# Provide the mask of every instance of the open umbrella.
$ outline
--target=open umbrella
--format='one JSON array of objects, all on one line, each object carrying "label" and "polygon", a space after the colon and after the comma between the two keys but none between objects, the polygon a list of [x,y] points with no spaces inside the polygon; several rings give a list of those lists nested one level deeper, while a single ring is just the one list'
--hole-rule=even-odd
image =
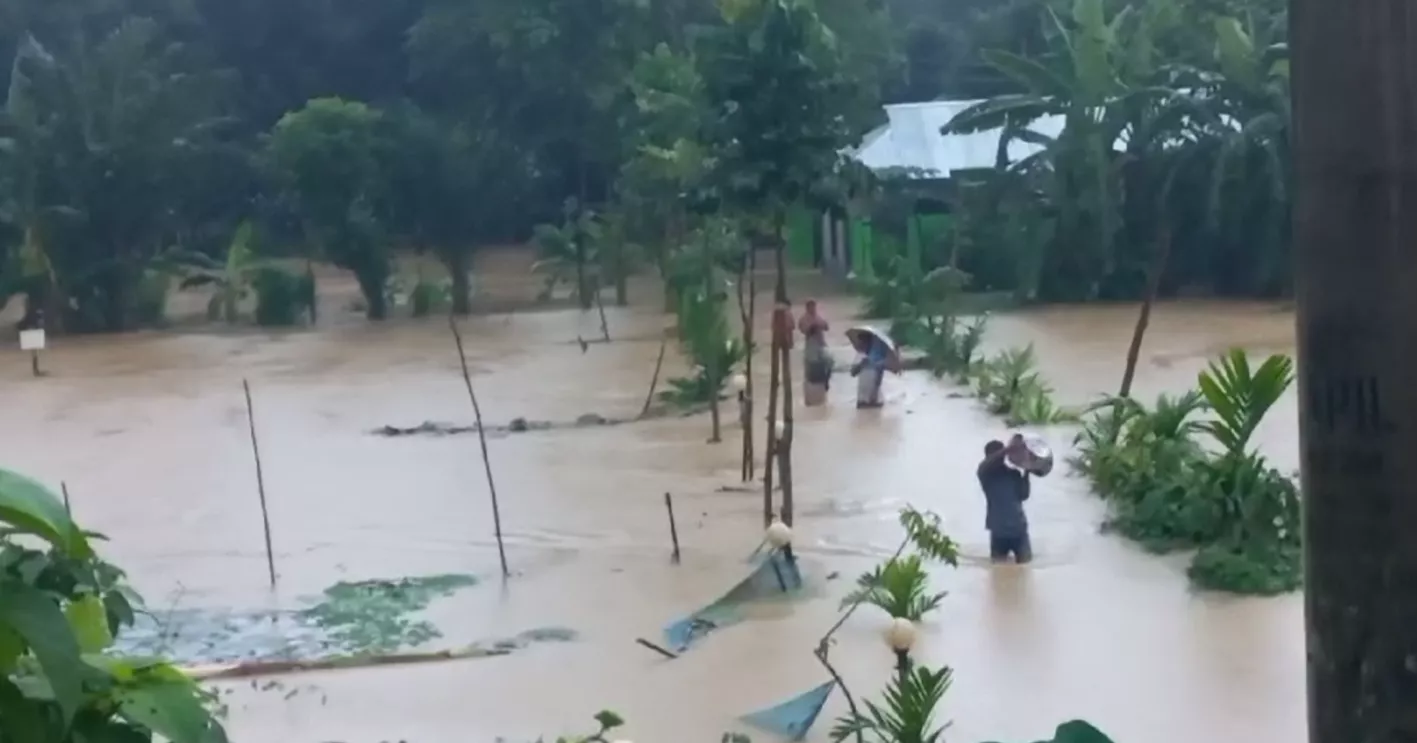
[{"label": "open umbrella", "polygon": [[846,331],[846,336],[856,351],[865,354],[870,347],[871,340],[879,341],[888,351],[889,355],[886,362],[887,369],[899,373],[901,369],[901,361],[898,349],[889,335],[871,326],[853,326]]},{"label": "open umbrella", "polygon": [[897,348],[889,335],[871,326],[854,326],[845,331],[846,336],[851,344],[859,351],[869,347],[869,340],[873,338],[881,342],[893,354],[897,353]]}]

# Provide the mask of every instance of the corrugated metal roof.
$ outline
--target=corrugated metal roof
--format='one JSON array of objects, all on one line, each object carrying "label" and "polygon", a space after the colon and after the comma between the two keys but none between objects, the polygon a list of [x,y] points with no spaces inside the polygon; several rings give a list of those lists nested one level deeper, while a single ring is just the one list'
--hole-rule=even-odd
[{"label": "corrugated metal roof", "polygon": [[[889,105],[885,107],[889,121],[868,135],[852,157],[873,170],[893,168],[917,168],[928,172],[934,177],[948,177],[953,171],[994,167],[1001,129],[962,135],[942,135],[939,130],[958,113],[982,101],[932,101],[926,102]],[[1047,116],[1028,127],[1037,133],[1052,137],[1061,133],[1065,122],[1063,116]],[[1038,145],[1015,140],[1009,144],[1008,153],[1011,161],[1016,161],[1041,150]]]}]

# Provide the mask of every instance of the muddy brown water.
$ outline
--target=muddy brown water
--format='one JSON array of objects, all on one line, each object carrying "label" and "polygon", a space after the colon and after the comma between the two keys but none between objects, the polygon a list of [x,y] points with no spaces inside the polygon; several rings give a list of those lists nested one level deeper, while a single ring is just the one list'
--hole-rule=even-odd
[{"label": "muddy brown water", "polygon": [[[941,513],[968,555],[959,570],[936,569],[936,583],[951,596],[923,629],[918,657],[957,672],[943,710],[956,741],[1037,740],[1066,718],[1086,717],[1124,743],[1301,739],[1304,728],[1302,611],[1298,596],[1259,600],[1196,595],[1187,588],[1183,559],[1154,557],[1098,530],[1102,507],[1065,469],[1036,485],[1030,513],[1038,562],[1028,569],[987,567],[982,505],[972,471],[984,441],[1006,431],[950,386],[918,373],[888,378],[885,410],[857,412],[849,378],[838,376],[827,407],[797,411],[798,544],[808,576],[824,586],[804,601],[717,633],[676,661],[665,661],[632,642],[715,598],[745,574],[744,559],[760,536],[761,493],[720,492],[738,480],[738,433],[707,446],[708,417],[665,419],[611,428],[527,433],[490,442],[514,579],[501,588],[482,463],[475,436],[380,438],[365,433],[384,424],[468,423],[471,415],[446,326],[432,320],[276,334],[145,334],[60,340],[44,359],[51,376],[35,381],[17,350],[0,352],[3,463],[54,484],[67,480],[80,521],[114,539],[106,548],[155,606],[279,606],[340,580],[453,572],[477,573],[488,582],[437,607],[435,614],[449,642],[468,642],[555,624],[579,631],[579,643],[537,645],[503,658],[290,677],[287,685],[316,689],[293,697],[232,686],[230,728],[236,741],[258,743],[493,740],[580,731],[595,711],[612,707],[631,720],[625,737],[643,741],[713,741],[742,714],[786,699],[827,679],[810,655],[852,577],[888,555],[900,539],[894,512],[906,502]],[[477,317],[462,324],[488,421],[634,415],[643,401],[664,319],[646,306],[609,312],[616,342],[582,351],[573,339],[597,334],[595,316],[565,311]],[[986,341],[993,348],[1032,342],[1062,402],[1081,403],[1118,383],[1135,307],[1050,308],[995,318]],[[1292,349],[1292,315],[1272,306],[1188,302],[1160,307],[1154,316],[1136,387],[1143,396],[1187,388],[1208,358],[1234,344],[1262,351]],[[833,657],[859,696],[878,688],[891,670],[881,636],[887,618],[865,609],[842,628]],[[281,581],[274,595],[268,589],[240,379],[253,385]],[[1297,468],[1296,411],[1292,394],[1275,409],[1260,434],[1264,451],[1282,468]],[[675,493],[684,564],[672,566],[662,496]],[[845,299],[824,302],[840,356],[852,308]],[[1071,431],[1042,431],[1065,456]],[[825,741],[830,724],[823,717],[808,740]],[[684,366],[671,354],[666,375]],[[838,694],[826,713],[845,710]]]}]

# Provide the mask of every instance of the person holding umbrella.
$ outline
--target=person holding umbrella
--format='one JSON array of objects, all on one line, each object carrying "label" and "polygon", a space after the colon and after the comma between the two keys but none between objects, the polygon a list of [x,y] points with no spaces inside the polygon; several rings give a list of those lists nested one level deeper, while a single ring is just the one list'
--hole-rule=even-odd
[{"label": "person holding umbrella", "polygon": [[860,356],[851,369],[851,374],[857,378],[857,409],[881,408],[884,403],[882,392],[884,373],[888,370],[900,373],[900,361],[895,345],[888,336],[869,326],[858,326],[845,331],[848,339]]}]

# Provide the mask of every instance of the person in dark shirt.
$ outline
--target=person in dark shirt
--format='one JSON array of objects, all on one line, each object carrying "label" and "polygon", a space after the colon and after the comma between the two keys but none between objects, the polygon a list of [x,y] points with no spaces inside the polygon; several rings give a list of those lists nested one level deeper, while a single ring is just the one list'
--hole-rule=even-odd
[{"label": "person in dark shirt", "polygon": [[985,455],[976,472],[987,503],[986,528],[990,534],[990,558],[997,563],[1007,562],[1011,556],[1018,565],[1031,562],[1032,554],[1027,520],[1023,504],[1030,496],[1030,480],[1028,474],[1011,467],[1005,462],[1007,455],[1020,453],[1026,447],[1021,435],[1015,434],[1007,445],[997,440],[992,440],[985,445]]}]

